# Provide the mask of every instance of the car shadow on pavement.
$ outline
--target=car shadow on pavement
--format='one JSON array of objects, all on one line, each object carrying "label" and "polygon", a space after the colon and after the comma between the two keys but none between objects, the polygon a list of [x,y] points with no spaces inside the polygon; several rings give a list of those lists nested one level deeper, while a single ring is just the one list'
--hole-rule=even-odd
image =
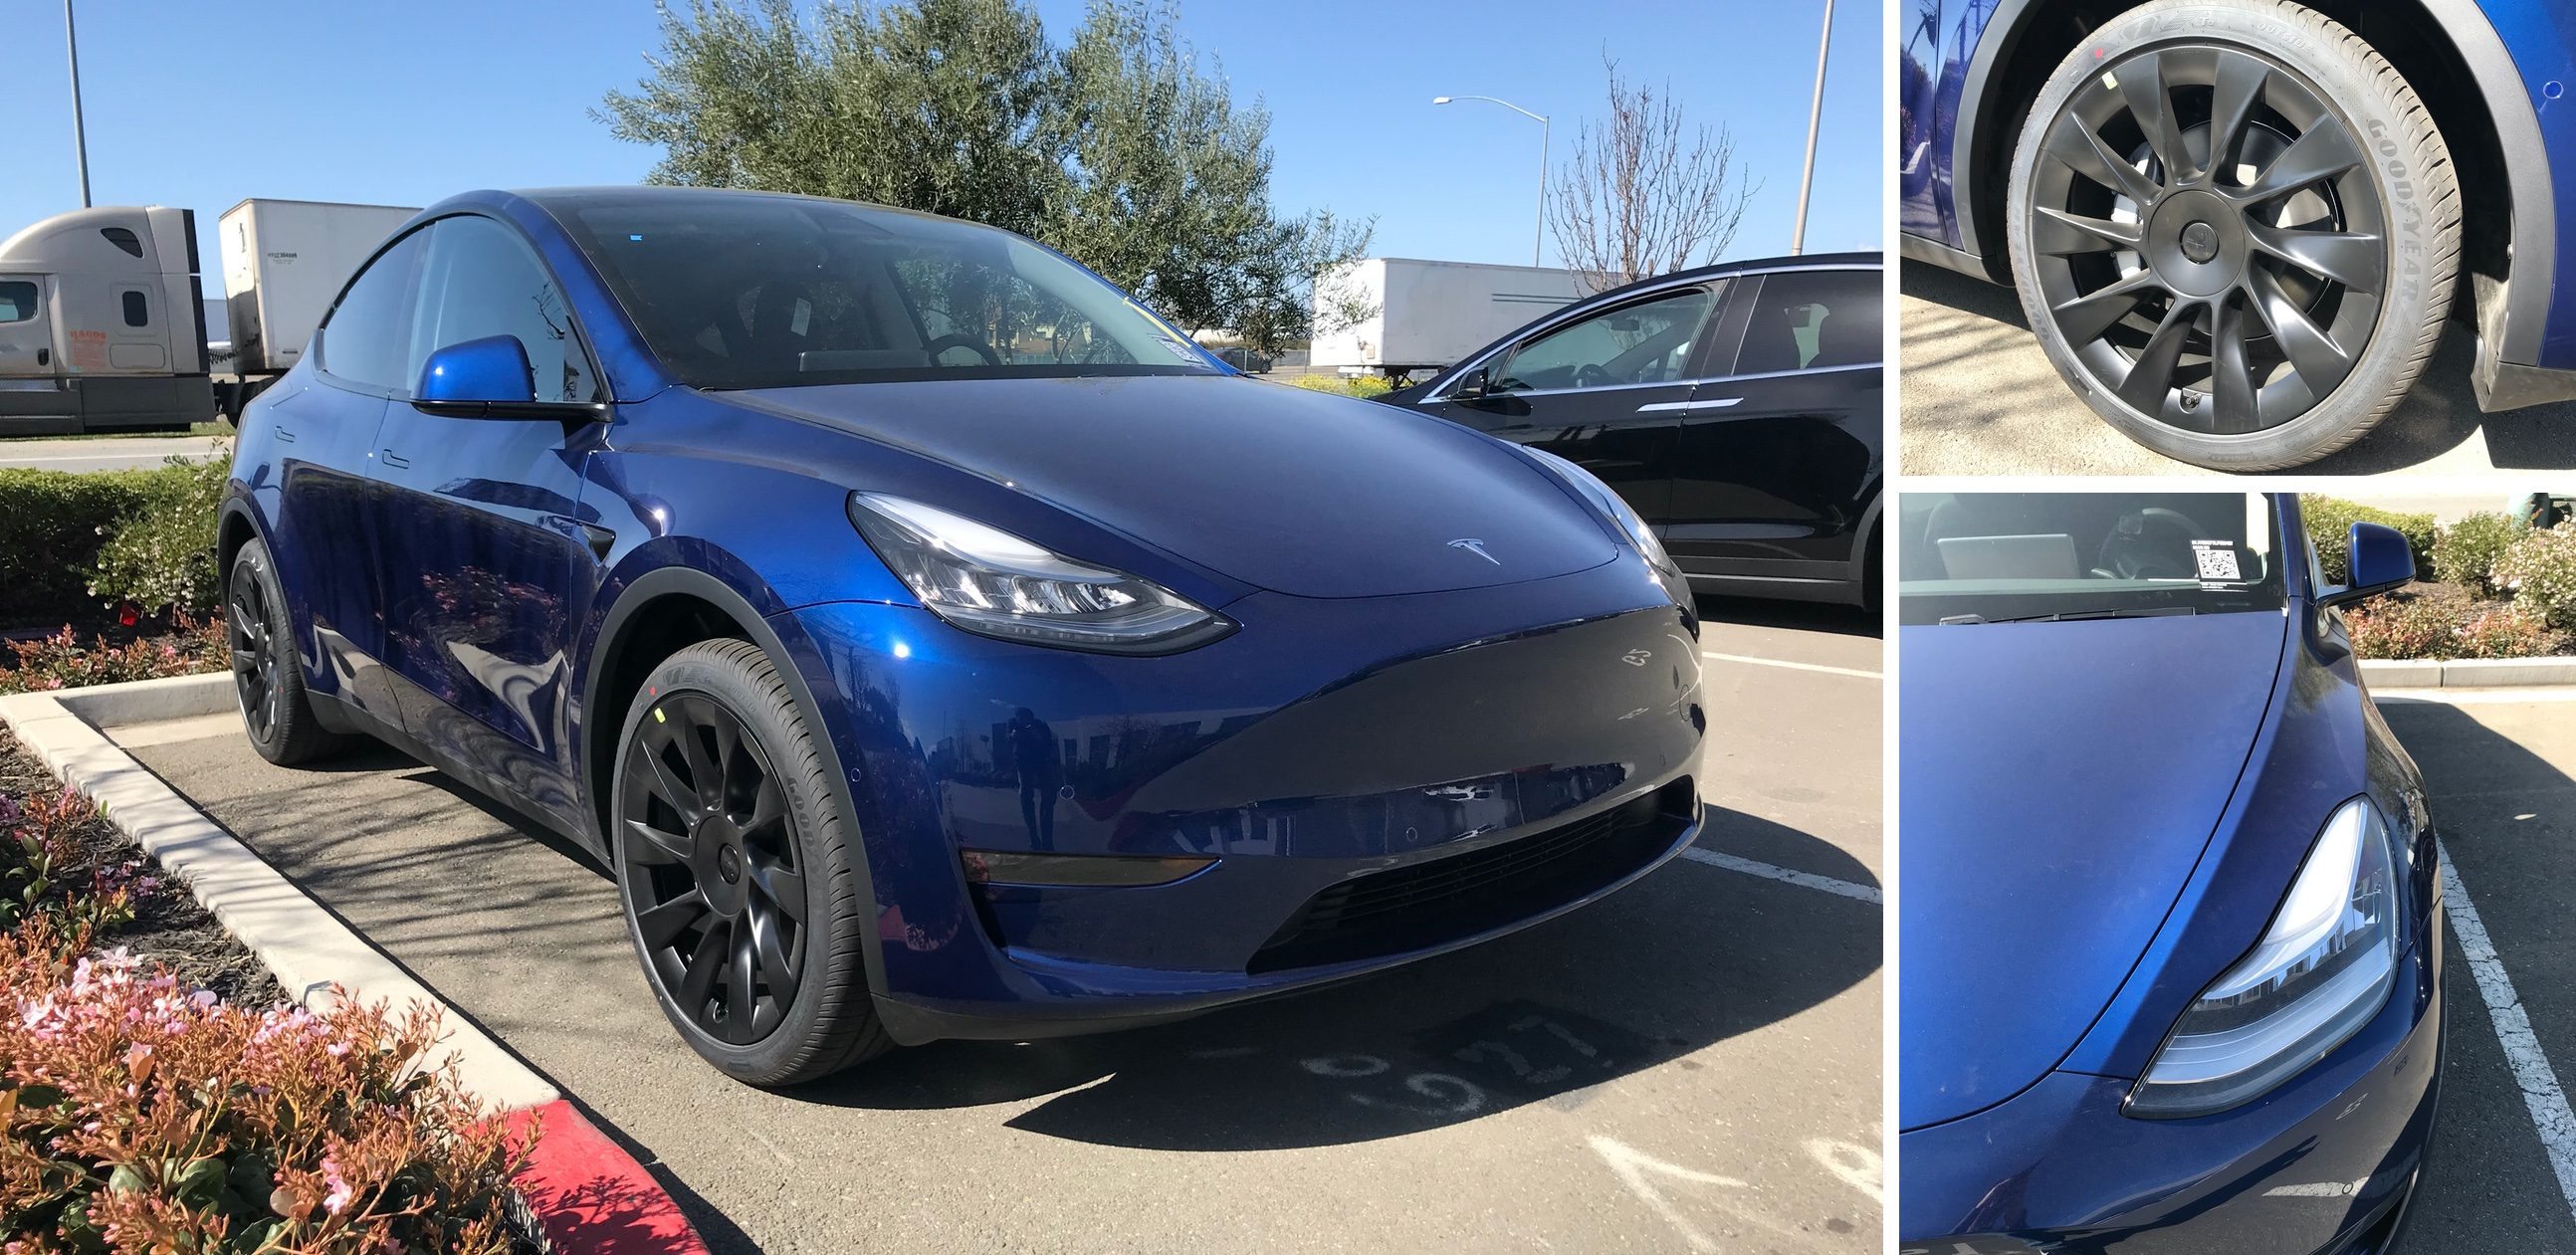
[{"label": "car shadow on pavement", "polygon": [[[2496,469],[2566,469],[2576,464],[2576,404],[2563,403],[2493,414],[2479,411],[2471,381],[2476,332],[2457,308],[2440,347],[2403,402],[2364,439],[2331,456],[2296,469],[2302,474],[2359,475],[2409,469],[2454,449],[2483,432],[2488,458]],[[1957,395],[1957,389],[1942,387],[1958,372],[1976,372],[1984,380],[2000,374],[1987,360],[1998,351],[2026,353],[2039,370],[2020,372],[2054,387],[1978,387],[1973,415],[1943,414],[1943,425],[1996,421],[2032,411],[2063,411],[2099,421],[2043,362],[2015,290],[1927,264],[1908,262],[1900,269],[1900,291],[1905,297],[1945,307],[1967,318],[1937,320],[1915,317],[1902,327],[1902,365],[1912,395]],[[1999,346],[1998,333],[2008,328],[2009,349]]]},{"label": "car shadow on pavement", "polygon": [[[2566,946],[2563,886],[2576,881],[2576,782],[2531,746],[2566,719],[2566,703],[2464,707],[2445,702],[2398,699],[2383,702],[2383,715],[2423,773],[2435,827],[2516,991],[2540,1049],[2560,1068],[2576,1047],[2576,947]],[[2492,1025],[2471,969],[2454,936],[2447,971],[2447,1051],[2440,1112],[2406,1235],[2390,1255],[2420,1255],[2449,1250],[2564,1250],[2575,1235],[2549,1163],[2536,1138],[2531,1111]]]},{"label": "car shadow on pavement", "polygon": [[[1695,1050],[1787,1018],[1853,986],[1880,966],[1881,910],[1864,902],[1680,859],[1597,904],[1494,942],[1313,993],[1235,1008],[1165,1027],[1016,1044],[953,1042],[906,1050],[785,1094],[797,1100],[873,1109],[960,1107],[1055,1096],[1007,1121],[1011,1128],[1094,1144],[1170,1150],[1257,1150],[1342,1144],[1405,1135],[1540,1102],[1579,1109],[1591,1087],[1665,1062],[1696,1071]],[[1796,849],[1797,866],[1861,884],[1872,878],[1841,850],[1779,824],[1710,807],[1709,825],[1758,835],[1767,849]]]},{"label": "car shadow on pavement", "polygon": [[1838,635],[1880,637],[1884,627],[1881,616],[1851,605],[1725,597],[1702,596],[1697,599],[1697,609],[1704,620],[1738,625],[1833,633]]}]

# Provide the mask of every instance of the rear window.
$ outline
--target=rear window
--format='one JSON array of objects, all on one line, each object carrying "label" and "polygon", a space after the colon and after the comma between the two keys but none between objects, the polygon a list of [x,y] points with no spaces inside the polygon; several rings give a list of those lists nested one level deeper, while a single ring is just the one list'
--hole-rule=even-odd
[{"label": "rear window", "polygon": [[1052,252],[1006,232],[965,223],[817,199],[751,196],[561,197],[550,207],[598,269],[663,366],[692,387],[723,389],[933,378],[1222,373],[1191,340],[1110,285]]}]

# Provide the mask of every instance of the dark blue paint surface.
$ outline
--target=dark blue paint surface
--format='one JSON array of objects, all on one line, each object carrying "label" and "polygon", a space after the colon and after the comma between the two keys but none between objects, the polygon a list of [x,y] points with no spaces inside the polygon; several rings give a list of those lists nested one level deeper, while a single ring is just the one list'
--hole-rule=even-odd
[{"label": "dark blue paint surface", "polygon": [[[2339,618],[2317,609],[2305,562],[2289,561],[2286,610],[2156,619],[1904,627],[1900,710],[1902,870],[1900,1056],[1900,1232],[1907,1249],[1952,1250],[1939,1239],[1984,1237],[2141,1252],[2309,1252],[2381,1222],[2407,1197],[2430,1127],[2437,1084],[2443,958],[2435,838],[2429,823],[2412,834],[2406,954],[2391,1002],[2361,1032],[2279,1088],[2231,1112],[2177,1121],[2130,1118],[2119,1105],[2187,1005],[2257,943],[2329,815],[2360,794],[2394,819],[2420,806],[2421,779],[2363,691]],[[2294,502],[2282,500],[2282,532],[2294,554],[2305,541]]]},{"label": "dark blue paint surface", "polygon": [[[1357,974],[1471,943],[1591,901],[1661,864],[1697,832],[1690,772],[1703,736],[1696,617],[1610,520],[1512,446],[1444,422],[1217,372],[1161,377],[948,380],[711,393],[682,387],[657,363],[595,272],[547,214],[547,194],[470,193],[421,215],[483,214],[513,226],[546,262],[606,387],[597,421],[447,416],[334,379],[311,356],[244,416],[227,507],[227,550],[254,533],[276,553],[310,690],[344,722],[397,737],[434,764],[599,853],[620,711],[615,661],[687,595],[728,612],[788,670],[844,779],[870,882],[872,992],[897,1039],[1015,1035],[1152,1018]],[[1166,657],[1114,656],[1006,642],[956,629],[920,606],[849,522],[853,490],[909,496],[1166,587],[1240,624],[1221,640]],[[1499,847],[1609,813],[1663,816],[1626,859],[1441,935],[1421,935],[1357,959],[1266,966],[1257,956],[1317,891],[1346,878]],[[1150,889],[971,886],[959,848],[1106,854],[1186,853],[1218,859],[1198,874]],[[1487,557],[1448,544],[1478,537]]]}]

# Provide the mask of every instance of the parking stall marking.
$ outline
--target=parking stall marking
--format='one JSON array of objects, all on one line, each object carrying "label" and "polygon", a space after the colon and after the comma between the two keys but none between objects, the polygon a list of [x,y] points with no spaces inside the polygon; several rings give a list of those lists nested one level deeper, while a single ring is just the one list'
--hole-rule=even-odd
[{"label": "parking stall marking", "polygon": [[2447,851],[2437,843],[2448,915],[2459,940],[2462,958],[2470,965],[2478,995],[2485,1005],[2571,1214],[2576,1216],[2576,1118],[2531,1025],[2526,1012]]},{"label": "parking stall marking", "polygon": [[1709,651],[1701,651],[1703,659],[1782,668],[1876,680],[1884,678],[1882,672],[1867,670]]},{"label": "parking stall marking", "polygon": [[1702,864],[1779,881],[1878,905],[1883,905],[1883,894],[1878,888],[1744,858],[1692,845],[1681,852],[1683,857]]}]

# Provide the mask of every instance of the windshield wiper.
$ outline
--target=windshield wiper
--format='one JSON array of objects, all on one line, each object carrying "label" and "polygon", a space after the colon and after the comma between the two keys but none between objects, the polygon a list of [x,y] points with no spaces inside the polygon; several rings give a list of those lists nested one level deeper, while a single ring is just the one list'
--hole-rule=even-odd
[{"label": "windshield wiper", "polygon": [[2198,613],[2196,607],[2186,606],[2147,608],[2115,608],[2054,612],[2022,616],[1991,618],[1973,613],[1941,617],[1937,623],[1945,625],[2070,621],[2107,619],[2192,616]]}]

